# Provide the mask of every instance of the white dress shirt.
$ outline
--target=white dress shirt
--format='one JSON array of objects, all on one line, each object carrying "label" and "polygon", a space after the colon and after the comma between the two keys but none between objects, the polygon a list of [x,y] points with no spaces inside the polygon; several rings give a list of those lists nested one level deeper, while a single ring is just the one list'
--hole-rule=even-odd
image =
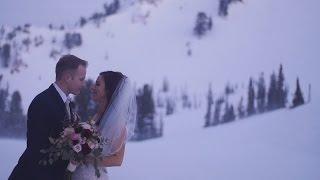
[{"label": "white dress shirt", "polygon": [[69,105],[71,101],[71,97],[66,95],[56,83],[53,83],[54,86],[58,92],[60,96],[65,104],[66,109],[67,111],[67,115],[70,120],[71,118],[71,112],[70,107]]},{"label": "white dress shirt", "polygon": [[68,97],[61,89],[56,83],[53,83],[54,86],[58,92],[64,103],[67,101]]}]

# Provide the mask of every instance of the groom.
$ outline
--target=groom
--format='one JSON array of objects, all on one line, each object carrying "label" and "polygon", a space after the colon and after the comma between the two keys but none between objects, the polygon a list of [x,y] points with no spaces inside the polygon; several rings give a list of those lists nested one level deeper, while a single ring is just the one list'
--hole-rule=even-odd
[{"label": "groom", "polygon": [[84,85],[86,73],[87,61],[81,59],[73,55],[66,55],[61,57],[56,65],[56,81],[47,89],[34,98],[29,107],[27,117],[28,117],[27,124],[27,147],[26,149],[20,158],[18,163],[11,174],[8,180],[63,180],[65,175],[66,169],[68,162],[60,160],[50,165],[45,166],[43,165],[39,165],[39,161],[46,156],[39,151],[42,149],[48,148],[50,145],[48,138],[51,137],[57,138],[62,130],[63,124],[70,120],[70,114],[72,114],[72,107],[69,106],[70,102],[68,95],[71,94],[78,95],[81,89]]}]

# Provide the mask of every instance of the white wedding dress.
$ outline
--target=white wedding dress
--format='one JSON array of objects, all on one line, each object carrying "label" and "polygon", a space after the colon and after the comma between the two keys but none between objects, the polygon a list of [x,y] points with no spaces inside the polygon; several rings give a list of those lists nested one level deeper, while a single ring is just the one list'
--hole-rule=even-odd
[{"label": "white wedding dress", "polygon": [[[99,125],[100,132],[102,136],[106,139],[108,139],[108,143],[105,144],[103,148],[102,155],[106,157],[110,156],[116,153],[125,145],[126,141],[130,139],[134,133],[134,129],[136,122],[136,118],[137,108],[135,92],[133,87],[131,83],[127,77],[124,77],[118,85],[110,100],[110,104],[100,120]],[[101,176],[99,178],[96,176],[94,166],[92,164],[86,165],[80,165],[75,171],[72,176],[72,180],[109,180],[108,174],[105,167],[99,167],[100,172]],[[123,136],[123,130],[126,130],[125,136]],[[97,116],[96,116],[92,119],[97,120]]]},{"label": "white wedding dress", "polygon": [[109,180],[108,175],[108,174],[105,167],[99,167],[100,175],[100,177],[98,178],[95,173],[95,170],[93,165],[89,164],[90,165],[82,165],[78,166],[76,170],[75,171],[72,176],[72,180]]}]

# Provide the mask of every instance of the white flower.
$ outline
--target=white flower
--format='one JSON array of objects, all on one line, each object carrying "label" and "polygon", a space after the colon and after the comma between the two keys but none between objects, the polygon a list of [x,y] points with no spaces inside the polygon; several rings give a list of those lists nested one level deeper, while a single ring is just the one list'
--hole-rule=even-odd
[{"label": "white flower", "polygon": [[95,124],[95,120],[93,119],[92,119],[89,121],[90,125],[94,125]]},{"label": "white flower", "polygon": [[87,143],[90,149],[95,149],[96,148],[96,144],[91,141],[87,141],[89,142]]},{"label": "white flower", "polygon": [[80,144],[75,144],[77,145],[73,146],[73,150],[78,153],[82,150],[82,148]]},{"label": "white flower", "polygon": [[74,131],[75,133],[74,128],[68,127],[69,128],[65,128],[63,132],[63,135],[66,136],[74,133]]},{"label": "white flower", "polygon": [[83,122],[84,123],[80,123],[82,127],[82,128],[86,129],[91,130],[91,125],[87,123]]}]

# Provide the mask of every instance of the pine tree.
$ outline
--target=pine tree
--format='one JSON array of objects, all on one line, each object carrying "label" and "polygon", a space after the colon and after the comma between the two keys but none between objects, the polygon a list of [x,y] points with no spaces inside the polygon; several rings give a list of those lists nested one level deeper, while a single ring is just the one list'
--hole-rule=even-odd
[{"label": "pine tree", "polygon": [[159,137],[163,136],[163,128],[164,126],[163,119],[160,119],[160,126],[157,133],[158,133],[157,136]]},{"label": "pine tree", "polygon": [[25,136],[26,128],[26,119],[24,115],[23,114],[21,102],[21,96],[19,92],[18,91],[14,91],[11,97],[10,108],[9,115],[6,121],[5,127],[7,128],[8,132],[7,136],[16,137],[23,137]]},{"label": "pine tree", "polygon": [[230,1],[231,0],[220,0],[219,3],[219,13],[218,11],[219,16],[227,16],[228,14],[228,8]]},{"label": "pine tree", "polygon": [[234,88],[228,83],[225,88],[225,93],[227,96],[234,93]]},{"label": "pine tree", "polygon": [[70,50],[71,49],[75,47],[81,46],[82,42],[82,37],[80,33],[69,33],[69,32],[65,34],[65,38],[63,42],[66,48]]},{"label": "pine tree", "polygon": [[141,89],[138,90],[137,99],[138,112],[137,117],[137,125],[135,130],[136,134],[135,140],[141,140],[158,136],[157,132],[159,131],[155,128],[154,117],[155,119],[155,106],[152,93],[152,87],[146,84],[141,91]]},{"label": "pine tree", "polygon": [[284,108],[286,105],[287,99],[287,95],[286,90],[284,86],[284,82],[285,80],[283,72],[283,67],[281,63],[279,70],[278,78],[277,80],[277,84],[276,88],[277,86],[276,94],[277,98],[276,99],[277,104],[277,108]]},{"label": "pine tree", "polygon": [[228,9],[230,4],[234,2],[243,2],[243,0],[220,0],[219,3],[219,10],[218,14],[219,16],[223,16],[223,17],[228,15]]},{"label": "pine tree", "polygon": [[91,118],[92,118],[96,109],[96,105],[95,104],[92,100],[91,98],[91,94],[90,89],[94,82],[90,79],[85,82],[85,87],[84,87],[79,95],[77,95],[75,99],[77,107],[77,112],[79,115],[82,121],[87,121]]},{"label": "pine tree", "polygon": [[167,79],[166,78],[163,80],[163,84],[162,91],[164,92],[168,92],[169,90],[169,83]]},{"label": "pine tree", "polygon": [[255,109],[254,103],[255,99],[255,94],[253,85],[253,81],[251,77],[249,81],[248,93],[248,97],[247,112],[248,116],[255,114],[256,110]]},{"label": "pine tree", "polygon": [[215,105],[214,115],[213,119],[212,126],[218,125],[220,122],[220,118],[221,106],[224,101],[224,99],[220,97],[220,98],[216,100]]},{"label": "pine tree", "polygon": [[299,106],[303,104],[304,104],[304,100],[302,92],[300,86],[299,82],[299,78],[297,78],[296,90],[294,94],[294,97],[292,103],[292,108]]},{"label": "pine tree", "polygon": [[212,117],[211,116],[212,113],[211,112],[212,107],[213,103],[213,98],[211,86],[210,84],[209,89],[207,97],[207,112],[205,116],[205,123],[204,127],[206,127],[210,126]]},{"label": "pine tree", "polygon": [[207,14],[203,12],[199,12],[197,15],[196,25],[195,25],[194,30],[195,36],[196,34],[199,38],[200,37],[204,35],[209,31],[212,29],[212,18],[207,16]]},{"label": "pine tree", "polygon": [[[5,136],[7,131],[6,125],[8,121],[8,113],[4,110],[6,109],[8,93],[8,89],[2,89],[0,85],[0,136]],[[0,84],[1,86],[2,76],[2,75],[0,75]]]},{"label": "pine tree", "polygon": [[79,20],[80,26],[81,27],[83,27],[87,22],[87,21],[84,17],[80,17],[80,22]]},{"label": "pine tree", "polygon": [[227,101],[225,104],[225,106],[224,111],[225,109],[222,119],[222,123],[225,123],[229,121],[229,105]]},{"label": "pine tree", "polygon": [[110,5],[106,4],[104,4],[105,14],[105,16],[107,16],[117,13],[118,9],[119,11],[120,5],[119,0],[114,0]]},{"label": "pine tree", "polygon": [[155,118],[154,117],[155,109],[155,105],[153,97],[152,88],[151,86],[147,85],[145,85],[143,89],[143,95],[142,99],[143,97],[144,107],[144,115],[145,117],[149,117],[151,119]]},{"label": "pine tree", "polygon": [[234,121],[236,119],[236,115],[235,114],[233,105],[231,105],[229,109],[229,117],[230,121]]},{"label": "pine tree", "polygon": [[311,101],[311,84],[309,84],[308,89],[308,103],[312,102]]},{"label": "pine tree", "polygon": [[242,96],[238,105],[238,115],[240,119],[245,117],[245,109],[243,103],[243,98]]},{"label": "pine tree", "polygon": [[146,112],[146,116],[145,120],[150,122],[146,123],[148,124],[148,130],[149,132],[147,133],[149,138],[156,137],[159,135],[157,133],[156,135],[157,130],[155,127],[155,105],[153,97],[153,93],[152,86],[145,86],[144,90],[145,92],[144,100]]},{"label": "pine tree", "polygon": [[269,111],[276,109],[277,96],[276,93],[277,88],[276,83],[277,85],[276,81],[277,83],[276,77],[274,73],[273,72],[270,79],[270,83],[268,93],[268,99],[267,106]]},{"label": "pine tree", "polygon": [[257,108],[260,113],[261,113],[265,111],[266,101],[266,90],[264,77],[263,73],[261,73],[258,83],[257,101]]},{"label": "pine tree", "polygon": [[1,49],[2,49],[1,54],[2,59],[3,61],[2,63],[3,67],[7,67],[5,68],[9,67],[10,60],[11,54],[11,48],[10,44],[6,43],[5,43]]},{"label": "pine tree", "polygon": [[12,95],[10,106],[10,112],[14,114],[20,114],[22,115],[21,97],[20,93],[18,91],[14,91]]},{"label": "pine tree", "polygon": [[142,101],[142,90],[140,89],[138,89],[138,92],[136,96],[137,108],[137,117],[135,131],[135,136],[134,138],[138,140],[142,138],[143,128],[144,125],[143,120],[142,110],[143,106]]},{"label": "pine tree", "polygon": [[225,123],[230,122],[235,120],[235,115],[233,105],[230,105],[230,107],[228,103],[226,103],[225,110],[225,112],[223,116],[223,123]]},{"label": "pine tree", "polygon": [[166,100],[166,115],[170,115],[174,113],[175,109],[175,104],[174,100],[168,97]]},{"label": "pine tree", "polygon": [[188,94],[185,92],[183,92],[182,95],[182,104],[183,108],[191,108],[191,104]]},{"label": "pine tree", "polygon": [[6,105],[8,94],[8,89],[4,89],[0,88],[0,111],[4,111],[6,109]]}]

